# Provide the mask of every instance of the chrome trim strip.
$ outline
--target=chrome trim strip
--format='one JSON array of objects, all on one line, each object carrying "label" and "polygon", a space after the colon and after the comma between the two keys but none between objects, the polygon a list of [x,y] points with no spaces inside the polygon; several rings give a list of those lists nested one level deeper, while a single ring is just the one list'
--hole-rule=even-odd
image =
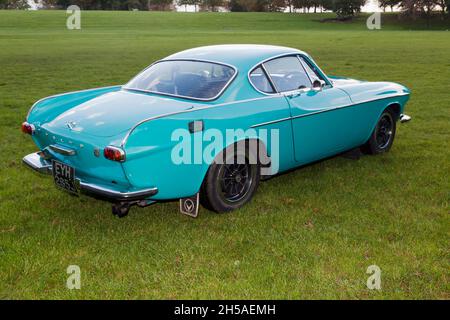
[{"label": "chrome trim strip", "polygon": [[158,193],[158,189],[156,187],[134,191],[126,192],[122,192],[103,187],[98,185],[84,182],[80,181],[80,188],[83,193],[92,194],[101,197],[106,198],[110,200],[121,201],[142,200]]},{"label": "chrome trim strip", "polygon": [[62,96],[67,94],[84,92],[89,91],[104,89],[106,89],[120,86],[120,87],[124,85],[113,85],[111,86],[102,87],[86,89],[74,91],[63,93],[57,94],[42,98],[35,102],[31,107],[28,112],[26,117],[26,121],[28,121],[28,118],[31,112],[37,104],[45,100],[56,97]]},{"label": "chrome trim strip", "polygon": [[306,114],[295,116],[291,118],[293,119],[300,118],[309,116],[321,113],[329,112],[330,111],[334,111],[338,109],[342,109],[355,106],[366,103],[382,100],[395,97],[409,95],[409,93],[405,93],[407,94],[398,94],[386,96],[381,98],[364,100],[353,104],[339,106],[328,109],[321,110],[314,112]]},{"label": "chrome trim strip", "polygon": [[76,152],[75,150],[60,146],[56,145],[49,145],[48,148],[57,153],[67,156],[72,156],[76,154]]},{"label": "chrome trim strip", "polygon": [[[131,90],[159,95],[167,96],[199,101],[213,101],[219,98],[222,94],[228,87],[238,75],[238,70],[235,66],[228,64],[220,62],[210,60],[194,59],[195,58],[190,59],[186,58],[187,59],[162,59],[155,62],[150,65],[143,70],[134,77],[126,84],[122,87],[127,90]],[[171,61],[188,61],[209,63],[226,66],[231,68],[235,71],[233,75],[223,87],[219,93],[215,96],[207,99],[203,98],[198,98],[192,97],[173,94],[157,92],[149,90],[137,89],[138,88],[127,87],[128,83],[132,82],[136,78],[148,69],[154,65],[158,63],[165,62],[169,62]]]},{"label": "chrome trim strip", "polygon": [[[409,95],[409,93],[404,93],[406,94],[397,94],[376,99],[369,100],[365,100],[354,104],[338,106],[330,109],[326,109],[313,112],[305,114],[294,116],[288,118],[284,118],[276,120],[261,123],[255,124],[251,126],[252,128],[266,125],[283,121],[296,119],[310,116],[335,110],[342,109],[355,106],[366,103],[371,102],[382,100],[395,97]],[[404,122],[408,121],[412,118],[404,114],[404,116],[409,117],[409,119],[404,121]],[[401,118],[402,116],[401,114],[400,119],[401,123],[402,122]]]},{"label": "chrome trim strip", "polygon": [[208,105],[201,107],[195,107],[192,109],[185,110],[172,112],[155,116],[142,120],[133,126],[128,132],[123,139],[120,146],[123,148],[132,132],[140,125],[146,122],[169,116],[180,114],[202,110],[224,106],[237,103],[244,103],[252,101],[265,100],[267,99],[278,98],[283,95],[276,94],[278,95],[273,95],[255,98],[246,99],[235,101],[222,103],[213,105]]},{"label": "chrome trim strip", "polygon": [[400,117],[399,118],[401,123],[405,123],[410,121],[412,118],[409,116],[405,114],[400,114]]},{"label": "chrome trim strip", "polygon": [[276,120],[266,122],[253,125],[250,127],[252,128],[268,125],[281,122],[284,121],[290,120],[293,118],[289,117],[286,117],[288,118],[283,118]]},{"label": "chrome trim strip", "polygon": [[[135,191],[130,191],[124,192],[118,191],[101,186],[96,184],[84,182],[77,178],[76,181],[79,186],[81,192],[98,196],[109,200],[122,201],[140,200],[145,199],[158,193],[158,188],[154,187]],[[23,159],[23,163],[32,169],[40,173],[47,174],[51,175],[52,171],[52,166],[51,162],[43,159],[39,156],[39,152],[35,152],[24,157]]]},{"label": "chrome trim strip", "polygon": [[30,168],[40,173],[47,174],[51,174],[52,170],[52,164],[48,161],[45,160],[41,158],[38,152],[36,152],[23,157],[22,162]]}]

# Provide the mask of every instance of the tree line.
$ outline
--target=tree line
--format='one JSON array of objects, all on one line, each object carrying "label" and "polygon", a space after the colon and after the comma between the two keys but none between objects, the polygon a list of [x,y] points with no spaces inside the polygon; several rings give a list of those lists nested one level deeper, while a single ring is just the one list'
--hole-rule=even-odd
[{"label": "tree line", "polygon": [[[366,4],[367,0],[33,0],[40,4],[43,9],[64,9],[71,5],[77,5],[83,10],[175,10],[175,5],[182,6],[194,6],[195,11],[217,11],[222,7],[234,12],[282,12],[286,11],[293,12],[299,11],[304,13],[313,12],[333,11],[340,17],[350,17],[360,12],[362,7]],[[421,15],[429,15],[434,11],[439,10],[444,14],[449,12],[450,0],[378,0],[379,6],[385,10],[400,8],[403,13],[409,16],[415,17]],[[0,9],[25,9],[29,8],[28,0],[0,0]]]}]

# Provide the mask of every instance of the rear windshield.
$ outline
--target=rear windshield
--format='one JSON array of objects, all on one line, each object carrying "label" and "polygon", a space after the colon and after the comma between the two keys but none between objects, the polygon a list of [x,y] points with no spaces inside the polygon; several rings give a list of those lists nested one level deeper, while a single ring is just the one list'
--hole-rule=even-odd
[{"label": "rear windshield", "polygon": [[208,100],[216,98],[233,78],[235,71],[232,67],[215,63],[198,61],[178,60],[176,61],[163,61],[156,63],[148,68],[138,75],[127,84],[125,88],[152,92],[157,93],[197,99]]}]

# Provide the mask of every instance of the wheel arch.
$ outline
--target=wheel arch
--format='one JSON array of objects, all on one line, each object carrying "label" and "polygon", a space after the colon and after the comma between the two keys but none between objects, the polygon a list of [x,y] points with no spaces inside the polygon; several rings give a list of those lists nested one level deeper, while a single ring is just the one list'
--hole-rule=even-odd
[{"label": "wheel arch", "polygon": [[219,152],[217,154],[212,162],[208,164],[208,168],[205,172],[202,181],[201,188],[204,183],[209,170],[216,160],[223,156],[223,154],[240,143],[245,143],[246,148],[248,146],[252,152],[256,155],[258,163],[268,163],[270,166],[270,156],[267,148],[267,144],[259,137],[255,136],[250,136],[246,137],[242,137],[228,144]]},{"label": "wheel arch", "polygon": [[397,121],[400,117],[401,112],[402,108],[400,103],[398,102],[392,102],[388,104],[384,110],[388,110],[388,109],[393,111],[395,117],[395,121]]}]

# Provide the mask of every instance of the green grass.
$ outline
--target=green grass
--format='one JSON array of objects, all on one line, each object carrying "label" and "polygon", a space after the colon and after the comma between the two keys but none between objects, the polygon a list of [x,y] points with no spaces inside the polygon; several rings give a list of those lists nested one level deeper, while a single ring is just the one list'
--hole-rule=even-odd
[{"label": "green grass", "polygon": [[[157,298],[169,299],[182,298],[336,298],[383,299],[450,298],[449,273],[450,114],[449,110],[450,34],[446,31],[409,31],[423,27],[423,23],[402,25],[392,16],[387,17],[382,31],[367,31],[363,17],[352,23],[317,23],[323,15],[270,14],[201,14],[130,12],[82,12],[82,30],[65,30],[66,13],[62,11],[32,12],[0,11],[0,193],[0,298]],[[397,138],[390,153],[376,157],[366,156],[357,161],[336,157],[277,177],[261,184],[255,199],[242,209],[227,215],[216,215],[202,208],[197,220],[178,214],[178,202],[160,203],[144,209],[134,208],[128,217],[120,220],[111,215],[109,204],[84,197],[76,198],[55,189],[51,178],[38,176],[22,166],[21,157],[36,150],[30,138],[20,133],[19,127],[32,103],[47,95],[86,88],[124,83],[152,61],[186,48],[218,43],[257,43],[292,46],[309,52],[327,73],[363,79],[401,82],[412,90],[412,97],[406,111],[414,118],[409,124],[399,126]],[[66,267],[71,264],[80,265],[82,273],[82,290],[66,290]],[[373,291],[366,289],[367,267],[373,263],[382,268],[382,291]],[[433,29],[448,29],[444,22],[437,22]]]}]

